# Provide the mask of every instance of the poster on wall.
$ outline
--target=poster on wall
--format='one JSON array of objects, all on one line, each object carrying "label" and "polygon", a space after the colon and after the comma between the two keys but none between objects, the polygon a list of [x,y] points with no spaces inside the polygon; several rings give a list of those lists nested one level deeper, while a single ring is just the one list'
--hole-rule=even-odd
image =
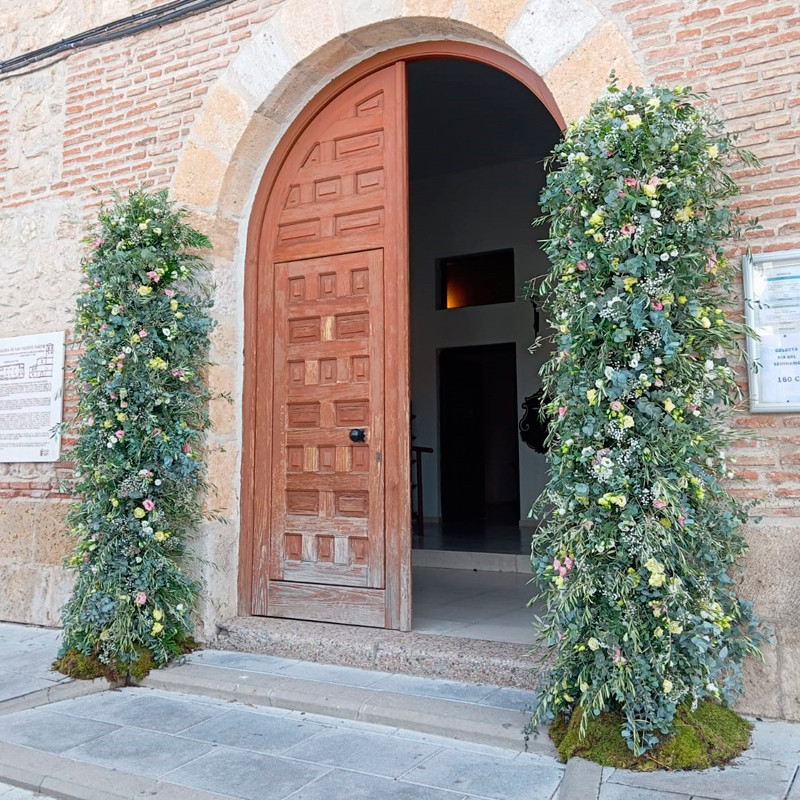
[{"label": "poster on wall", "polygon": [[751,410],[757,412],[800,411],[800,249],[745,257],[743,267],[747,322],[759,338],[748,337],[748,349],[750,357],[749,380]]},{"label": "poster on wall", "polygon": [[58,461],[60,456],[60,434],[53,435],[52,429],[62,421],[62,402],[65,334],[63,330],[50,333],[6,338],[0,338],[0,462],[47,462]]}]

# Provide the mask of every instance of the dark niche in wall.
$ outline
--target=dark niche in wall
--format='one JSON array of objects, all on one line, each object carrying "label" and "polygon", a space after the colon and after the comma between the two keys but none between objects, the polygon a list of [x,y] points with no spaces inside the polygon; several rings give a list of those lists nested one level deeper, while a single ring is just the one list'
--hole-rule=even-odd
[{"label": "dark niche in wall", "polygon": [[515,301],[514,254],[513,248],[488,252],[463,255],[439,259],[437,263],[438,278],[437,309],[450,309],[510,302]]}]

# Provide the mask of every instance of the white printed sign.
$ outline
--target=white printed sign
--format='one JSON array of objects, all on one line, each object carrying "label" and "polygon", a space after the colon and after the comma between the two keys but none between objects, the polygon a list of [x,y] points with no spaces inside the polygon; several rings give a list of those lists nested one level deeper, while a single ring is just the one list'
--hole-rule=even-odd
[{"label": "white printed sign", "polygon": [[41,462],[58,461],[60,454],[60,434],[52,435],[52,429],[62,421],[62,402],[65,336],[63,331],[49,333],[0,339],[0,462]]},{"label": "white printed sign", "polygon": [[750,370],[751,411],[800,411],[800,250],[777,253],[762,254],[745,260],[744,267],[745,292],[747,304],[747,322],[758,336],[758,341],[749,337],[748,346],[751,360],[758,365]]}]

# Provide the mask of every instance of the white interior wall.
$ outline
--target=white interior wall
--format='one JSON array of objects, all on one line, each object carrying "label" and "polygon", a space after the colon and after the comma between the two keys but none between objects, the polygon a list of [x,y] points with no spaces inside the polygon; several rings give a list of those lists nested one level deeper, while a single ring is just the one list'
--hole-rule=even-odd
[{"label": "white interior wall", "polygon": [[[440,517],[437,370],[437,349],[515,341],[517,349],[518,419],[522,412],[522,400],[541,386],[538,371],[548,354],[544,347],[531,354],[527,349],[534,339],[532,306],[525,301],[447,310],[436,310],[436,262],[438,258],[510,248],[515,251],[515,282],[519,294],[526,279],[545,273],[549,265],[537,242],[546,232],[532,227],[532,221],[538,214],[537,199],[544,181],[542,163],[533,159],[498,164],[467,171],[412,180],[410,188],[411,350],[411,392],[416,445],[434,447],[435,453],[424,456],[424,498],[426,517]],[[520,520],[526,520],[531,503],[537,498],[546,483],[546,459],[518,440],[520,472]]]}]

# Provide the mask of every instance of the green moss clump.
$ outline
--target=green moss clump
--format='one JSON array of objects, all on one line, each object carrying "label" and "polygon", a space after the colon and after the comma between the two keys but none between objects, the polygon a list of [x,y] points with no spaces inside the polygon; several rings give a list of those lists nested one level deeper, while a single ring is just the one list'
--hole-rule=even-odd
[{"label": "green moss clump", "polygon": [[145,648],[138,651],[136,659],[132,661],[123,661],[115,659],[108,663],[101,661],[95,652],[87,656],[74,649],[70,649],[60,658],[53,663],[52,668],[74,679],[85,680],[91,680],[99,678],[106,678],[109,682],[116,683],[125,682],[131,677],[137,680],[142,680],[150,671],[158,666],[154,659],[151,651]]},{"label": "green moss clump", "polygon": [[579,731],[583,711],[576,710],[568,722],[562,714],[557,715],[550,729],[550,735],[557,747],[561,759],[565,762],[573,756],[579,756],[605,766],[642,771],[661,769],[675,770],[704,769],[725,764],[742,753],[749,745],[752,725],[730,709],[710,701],[703,701],[693,713],[685,706],[680,708],[675,718],[675,733],[662,738],[659,744],[640,757],[634,756],[621,735],[623,717],[620,712],[607,712],[589,719],[584,738],[580,738]]}]

